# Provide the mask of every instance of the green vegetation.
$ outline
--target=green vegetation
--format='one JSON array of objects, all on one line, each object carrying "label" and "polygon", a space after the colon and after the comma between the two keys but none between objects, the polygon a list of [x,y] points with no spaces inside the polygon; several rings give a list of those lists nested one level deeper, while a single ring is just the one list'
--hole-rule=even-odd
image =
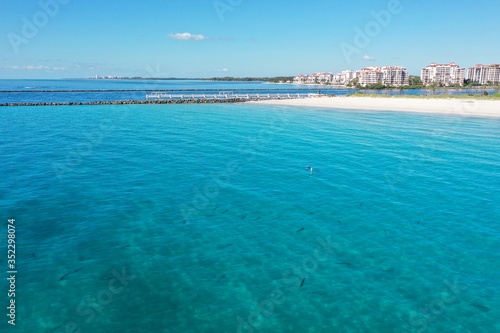
[{"label": "green vegetation", "polygon": [[368,85],[367,85],[363,87],[360,86],[358,82],[358,84],[356,87],[360,89],[371,90],[380,90],[388,88],[389,87],[385,85],[380,82],[377,83]]},{"label": "green vegetation", "polygon": [[359,83],[359,78],[354,78],[353,80],[349,82],[346,86],[349,87],[356,87],[356,88],[361,85]]},{"label": "green vegetation", "polygon": [[[397,95],[389,96],[389,98],[400,98],[423,99],[463,99],[486,100],[500,100],[500,93],[496,93],[494,94],[490,94],[486,95],[482,94],[477,95],[471,94],[463,95],[465,94],[455,95],[448,94],[430,95],[407,95],[409,94],[401,95]],[[388,96],[384,94],[367,94],[363,92],[356,92],[347,96],[360,97],[388,98]]]},{"label": "green vegetation", "polygon": [[483,85],[478,82],[471,81],[470,79],[465,79],[464,82],[464,86],[462,86],[466,88],[471,87],[491,87],[495,86],[497,87],[500,85],[497,83],[495,84],[491,82],[488,82],[484,85]]},{"label": "green vegetation", "polygon": [[361,90],[372,90],[395,89],[403,90],[414,89],[422,89],[426,88],[422,83],[420,77],[416,76],[409,76],[409,85],[403,86],[391,86],[385,85],[380,82],[373,84],[363,86],[359,84],[359,79],[357,78],[352,81],[347,87],[354,87]]},{"label": "green vegetation", "polygon": [[235,77],[217,77],[206,79],[203,80],[214,81],[221,81],[230,82],[235,81],[256,82],[260,82],[265,81],[263,82],[280,83],[285,83],[288,81],[292,82],[293,80],[293,76],[281,76],[277,77],[245,77],[241,78]]},{"label": "green vegetation", "polygon": [[424,87],[422,83],[421,78],[418,76],[411,76],[410,74],[409,81],[409,86],[407,86],[407,89],[420,89]]},{"label": "green vegetation", "polygon": [[[189,78],[167,77],[111,77],[105,79],[112,80],[110,79],[119,80],[123,79],[134,80],[193,80],[216,81],[228,81],[230,82],[235,81],[258,82],[286,83],[288,81],[292,82],[294,77],[292,76],[279,76],[277,77],[224,77],[202,78]],[[89,79],[94,79],[93,77]]]},{"label": "green vegetation", "polygon": [[409,80],[409,84],[405,86],[391,86],[385,85],[380,82],[374,84],[363,86],[359,84],[359,77],[353,80],[346,86],[362,90],[377,90],[394,89],[402,91],[402,90],[421,89],[427,89],[432,90],[432,93],[435,94],[436,90],[444,90],[446,94],[449,89],[465,89],[466,93],[469,90],[474,91],[477,95],[483,92],[487,89],[494,89],[497,93],[500,92],[500,84],[498,83],[493,84],[492,82],[488,82],[486,85],[482,85],[477,82],[473,82],[469,80],[464,80],[463,85],[455,84],[450,85],[446,86],[441,83],[432,83],[426,86],[423,85],[420,77],[410,75]]}]

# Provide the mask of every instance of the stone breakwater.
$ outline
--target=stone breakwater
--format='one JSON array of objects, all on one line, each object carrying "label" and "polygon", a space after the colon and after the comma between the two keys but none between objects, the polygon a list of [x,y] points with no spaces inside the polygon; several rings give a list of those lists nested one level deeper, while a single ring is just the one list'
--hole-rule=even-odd
[{"label": "stone breakwater", "polygon": [[0,107],[11,106],[62,106],[85,105],[115,105],[138,104],[203,104],[226,103],[239,103],[249,101],[254,99],[242,98],[212,99],[206,98],[208,99],[184,99],[152,100],[131,100],[109,101],[99,101],[77,102],[22,102],[4,103],[0,103]]}]

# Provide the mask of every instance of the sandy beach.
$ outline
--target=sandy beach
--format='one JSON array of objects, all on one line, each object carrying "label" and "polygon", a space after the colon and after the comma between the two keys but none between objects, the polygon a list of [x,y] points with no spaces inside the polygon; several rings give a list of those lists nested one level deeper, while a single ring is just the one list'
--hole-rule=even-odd
[{"label": "sandy beach", "polygon": [[311,107],[316,107],[338,109],[367,110],[378,111],[376,110],[414,112],[434,114],[444,114],[462,116],[500,117],[500,101],[490,100],[458,99],[409,98],[389,97],[348,97],[344,96],[332,97],[325,96],[302,99],[280,100],[273,100],[250,102],[260,104]]}]

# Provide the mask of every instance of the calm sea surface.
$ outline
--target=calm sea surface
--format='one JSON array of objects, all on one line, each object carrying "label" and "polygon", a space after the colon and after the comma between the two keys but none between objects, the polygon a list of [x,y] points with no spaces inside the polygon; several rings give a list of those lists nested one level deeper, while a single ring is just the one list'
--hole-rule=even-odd
[{"label": "calm sea surface", "polygon": [[[93,80],[89,79],[43,80],[0,80],[0,103],[7,103],[28,102],[32,103],[43,102],[82,102],[128,100],[146,100],[146,94],[157,91],[180,95],[203,94],[216,94],[220,92],[229,93],[233,92],[238,94],[259,93],[282,93],[286,94],[309,93],[344,95],[355,92],[358,90],[322,85],[269,84],[264,82],[217,82],[197,80]],[[468,93],[479,94],[483,93],[481,89],[438,90],[434,92],[420,89],[412,90],[385,90],[363,91],[369,93],[395,95],[406,94],[410,95],[419,94],[464,94]],[[494,90],[486,90],[490,93],[497,92]]]},{"label": "calm sea surface", "polygon": [[[7,219],[16,218],[16,328],[16,332],[169,332],[316,332],[421,332],[500,333],[500,121],[496,119],[424,115],[407,113],[332,110],[236,104],[206,105],[162,105],[15,107],[0,107],[0,204],[3,277],[7,277]],[[7,326],[8,280],[1,280],[3,326]]]}]

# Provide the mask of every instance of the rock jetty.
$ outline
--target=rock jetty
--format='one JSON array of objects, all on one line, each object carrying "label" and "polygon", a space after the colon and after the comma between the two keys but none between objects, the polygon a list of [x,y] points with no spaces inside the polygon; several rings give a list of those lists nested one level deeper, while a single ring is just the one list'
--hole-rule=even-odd
[{"label": "rock jetty", "polygon": [[154,100],[130,100],[108,101],[98,101],[76,102],[20,102],[4,103],[0,103],[0,107],[11,106],[62,106],[85,105],[120,105],[143,104],[203,104],[226,103],[238,103],[245,102],[251,100],[247,98],[229,98],[225,99],[201,98],[196,99],[170,99],[162,100],[164,99]]}]

